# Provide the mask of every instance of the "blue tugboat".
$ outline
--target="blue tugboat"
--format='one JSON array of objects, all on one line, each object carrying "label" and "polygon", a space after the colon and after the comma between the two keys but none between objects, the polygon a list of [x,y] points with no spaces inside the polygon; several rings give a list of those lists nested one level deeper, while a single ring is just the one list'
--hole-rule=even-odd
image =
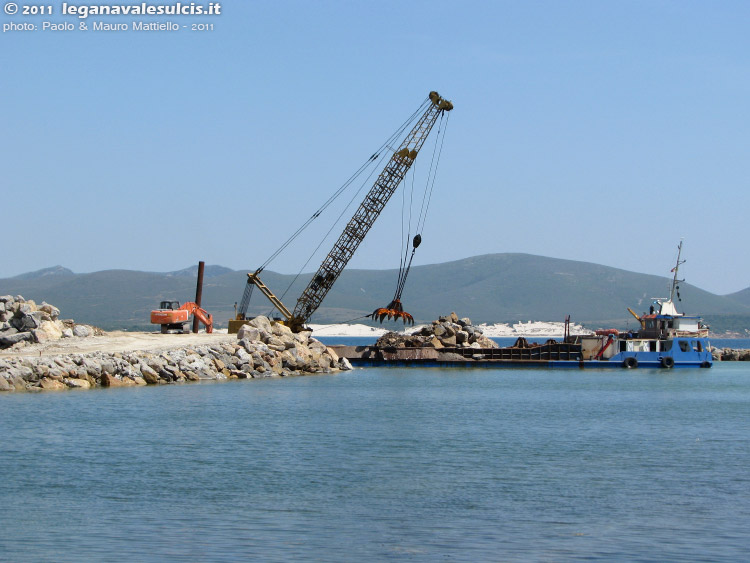
[{"label": "blue tugboat", "polygon": [[669,298],[655,298],[648,314],[640,317],[629,309],[641,324],[640,329],[636,332],[622,332],[615,330],[597,331],[595,335],[576,337],[582,348],[582,358],[585,364],[619,366],[626,368],[646,367],[650,368],[697,367],[710,368],[713,362],[708,335],[708,328],[699,316],[687,316],[677,311],[674,301],[675,295],[679,298],[679,283],[684,280],[678,280],[679,266],[685,262],[680,260],[682,245],[680,241],[676,266],[671,270],[674,274],[671,284]]}]

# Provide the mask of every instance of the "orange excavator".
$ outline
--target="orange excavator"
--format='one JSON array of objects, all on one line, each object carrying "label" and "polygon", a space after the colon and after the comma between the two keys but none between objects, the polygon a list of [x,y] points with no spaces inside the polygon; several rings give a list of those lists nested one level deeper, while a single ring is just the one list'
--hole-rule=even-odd
[{"label": "orange excavator", "polygon": [[186,302],[181,307],[179,301],[161,301],[159,309],[151,311],[151,323],[161,325],[161,333],[166,334],[172,331],[184,332],[184,324],[188,322],[191,314],[195,316],[206,328],[206,333],[212,333],[213,329],[213,316],[193,302]]}]

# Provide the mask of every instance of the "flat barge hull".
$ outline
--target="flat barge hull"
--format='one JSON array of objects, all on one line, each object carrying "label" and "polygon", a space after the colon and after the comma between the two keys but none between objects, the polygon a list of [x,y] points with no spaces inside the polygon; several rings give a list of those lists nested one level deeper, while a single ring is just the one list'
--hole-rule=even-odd
[{"label": "flat barge hull", "polygon": [[352,365],[363,367],[427,367],[450,368],[565,368],[570,369],[641,368],[652,369],[677,368],[706,368],[712,365],[710,352],[685,354],[683,358],[679,353],[666,356],[660,353],[645,351],[619,354],[611,359],[585,359],[581,344],[553,343],[529,348],[493,348],[481,349],[459,348],[452,349],[416,348],[381,348],[374,346],[334,346],[330,347],[341,357],[347,358]]}]

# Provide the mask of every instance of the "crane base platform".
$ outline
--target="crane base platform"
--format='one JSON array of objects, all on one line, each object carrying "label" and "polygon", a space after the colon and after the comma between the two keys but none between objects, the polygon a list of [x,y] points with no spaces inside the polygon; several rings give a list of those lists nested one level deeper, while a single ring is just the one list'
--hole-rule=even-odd
[{"label": "crane base platform", "polygon": [[236,334],[243,325],[247,324],[248,320],[242,320],[230,319],[228,322],[228,334]]}]

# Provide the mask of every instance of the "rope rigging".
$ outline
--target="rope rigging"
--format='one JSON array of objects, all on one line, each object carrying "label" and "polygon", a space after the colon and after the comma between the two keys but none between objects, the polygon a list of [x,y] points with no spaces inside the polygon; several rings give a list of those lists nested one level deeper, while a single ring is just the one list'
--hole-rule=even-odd
[{"label": "rope rigging", "polygon": [[360,175],[380,157],[380,153],[393,142],[393,140],[401,135],[404,130],[416,117],[423,109],[428,100],[425,100],[415,112],[379,147],[316,211],[264,262],[256,272],[257,273],[262,271],[277,257],[314,221],[343,193],[345,192]]},{"label": "rope rigging", "polygon": [[[349,202],[341,212],[306,261],[300,268],[295,276],[281,296],[282,299],[291,288],[293,284],[299,277],[304,269],[309,263],[330,235],[333,230],[339,223],[347,211],[351,206],[377,168],[374,168],[366,178],[362,182],[359,189],[353,194]],[[381,158],[382,161],[387,153],[385,153]]]},{"label": "rope rigging", "polygon": [[406,194],[405,188],[402,198],[402,237],[404,248],[401,258],[396,288],[393,298],[387,307],[376,309],[370,316],[373,320],[378,319],[382,323],[385,318],[394,319],[400,318],[406,323],[415,323],[411,314],[404,312],[401,299],[407,278],[417,249],[422,241],[421,231],[423,230],[430,204],[446,131],[448,119],[443,123],[444,113],[440,117],[440,121],[423,195],[416,227],[416,233],[412,240],[411,254],[409,255],[408,241],[411,236],[411,227],[413,203],[415,169],[412,170],[412,185],[410,193],[410,202],[408,210],[408,225],[405,238],[404,236],[405,206]]}]

